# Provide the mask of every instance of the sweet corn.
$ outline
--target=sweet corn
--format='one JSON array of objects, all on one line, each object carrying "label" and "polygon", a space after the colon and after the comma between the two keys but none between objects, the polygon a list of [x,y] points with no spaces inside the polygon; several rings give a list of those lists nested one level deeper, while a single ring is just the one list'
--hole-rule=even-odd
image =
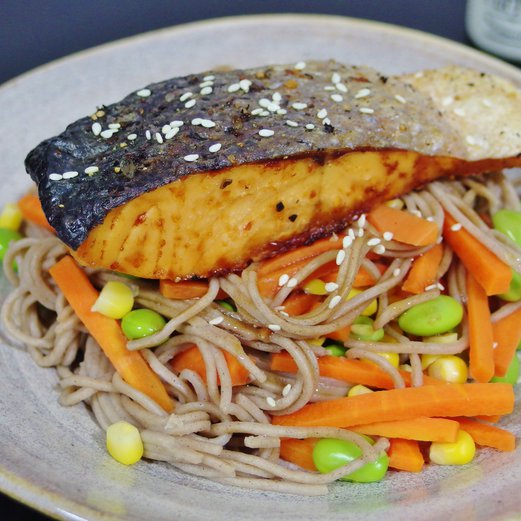
[{"label": "sweet corn", "polygon": [[326,291],[325,284],[326,284],[323,280],[319,279],[313,279],[307,283],[304,287],[304,291],[309,294],[316,295],[325,295],[329,293]]},{"label": "sweet corn", "polygon": [[458,337],[457,333],[445,333],[445,334],[427,337],[423,337],[423,342],[436,343],[450,343],[458,341]]},{"label": "sweet corn", "polygon": [[412,372],[412,368],[411,365],[407,364],[401,364],[399,367],[400,370],[405,371],[410,373]]},{"label": "sweet corn", "polygon": [[442,355],[429,366],[427,371],[430,377],[431,376],[450,383],[466,383],[468,376],[468,368],[464,360],[454,355]]},{"label": "sweet corn", "polygon": [[131,311],[134,303],[134,298],[131,289],[124,283],[117,281],[108,281],[101,291],[99,296],[91,310],[97,312],[98,312],[110,318],[119,319]]},{"label": "sweet corn", "polygon": [[315,338],[308,340],[308,343],[315,346],[322,346],[324,343],[326,339],[326,337],[318,337],[316,338]]},{"label": "sweet corn", "polygon": [[473,460],[476,449],[474,441],[470,435],[467,432],[460,429],[455,442],[435,442],[431,443],[429,454],[431,462],[441,465],[463,465],[468,463]]},{"label": "sweet corn", "polygon": [[106,445],[109,453],[117,462],[127,465],[131,465],[137,462],[142,458],[144,449],[139,430],[133,425],[124,421],[119,421],[109,426],[106,433]]},{"label": "sweet corn", "polygon": [[387,343],[398,343],[398,341],[396,339],[389,335],[385,333],[381,341]]},{"label": "sweet corn", "polygon": [[15,231],[19,229],[23,219],[22,214],[17,204],[11,203],[7,203],[0,214],[0,228],[6,228]]},{"label": "sweet corn", "polygon": [[[365,316],[370,316],[377,312],[377,302],[375,298],[374,300],[370,302],[367,306],[362,312],[361,314]],[[352,299],[353,298],[363,292],[363,290],[353,288],[349,293],[346,298],[346,300]]]},{"label": "sweet corn", "polygon": [[401,210],[404,206],[403,200],[396,198],[385,202],[386,207],[387,206],[396,209]]},{"label": "sweet corn", "polygon": [[363,385],[359,384],[350,388],[350,389],[347,394],[348,397],[356,396],[364,394],[375,392]]},{"label": "sweet corn", "polygon": [[400,360],[399,355],[398,353],[390,352],[379,352],[375,354],[377,354],[382,357],[384,358],[389,362],[395,367],[398,368],[400,364]]},{"label": "sweet corn", "polygon": [[421,358],[422,369],[425,370],[433,363],[443,355],[431,354],[423,354],[422,353]]}]

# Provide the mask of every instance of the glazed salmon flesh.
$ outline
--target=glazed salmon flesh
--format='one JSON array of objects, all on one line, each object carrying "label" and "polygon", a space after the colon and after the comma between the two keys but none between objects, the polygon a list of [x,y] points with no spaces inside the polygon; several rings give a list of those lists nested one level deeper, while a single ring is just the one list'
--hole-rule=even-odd
[{"label": "glazed salmon flesh", "polygon": [[195,74],[153,84],[70,125],[61,135],[42,142],[26,157],[26,169],[37,184],[40,199],[49,222],[80,263],[154,279],[189,279],[240,270],[252,262],[315,240],[345,228],[350,221],[381,202],[410,191],[436,179],[491,172],[521,164],[521,95],[515,86],[500,78],[456,66],[399,77],[387,77],[367,67],[346,66],[330,61],[271,66],[253,69]]}]

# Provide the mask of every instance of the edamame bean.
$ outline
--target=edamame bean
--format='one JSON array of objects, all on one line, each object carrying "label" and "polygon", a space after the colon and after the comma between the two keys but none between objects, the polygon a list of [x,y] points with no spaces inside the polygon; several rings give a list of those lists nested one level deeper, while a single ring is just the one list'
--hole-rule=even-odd
[{"label": "edamame bean", "polygon": [[232,312],[238,311],[237,310],[233,303],[231,303],[225,300],[217,300],[216,303],[225,309]]},{"label": "edamame bean", "polygon": [[0,228],[0,263],[4,258],[9,245],[11,242],[16,241],[22,239],[22,235],[16,231],[6,228]]},{"label": "edamame bean", "polygon": [[451,297],[445,295],[441,295],[432,300],[416,305],[406,311],[399,317],[398,322],[401,329],[407,333],[419,336],[430,336],[439,335],[446,332],[455,327],[460,323],[463,317],[463,307],[458,301]]},{"label": "edamame bean", "polygon": [[336,344],[331,344],[323,347],[329,352],[330,355],[338,357],[343,356],[345,355],[346,349],[344,346],[334,343]]},{"label": "edamame bean", "polygon": [[517,354],[515,354],[504,376],[502,377],[494,377],[489,381],[494,382],[498,382],[509,383],[513,385],[516,384],[519,377],[520,371],[520,362]]},{"label": "edamame bean", "polygon": [[[349,463],[362,455],[361,449],[354,443],[349,441],[338,439],[320,439],[316,444],[313,451],[313,460],[316,467],[321,473],[327,473]],[[367,483],[379,481],[384,477],[388,467],[388,456],[384,452],[376,461],[365,464],[364,466],[340,479],[346,481],[362,482]]]},{"label": "edamame bean", "polygon": [[507,209],[501,209],[492,216],[492,221],[495,229],[503,233],[521,247],[521,212]]},{"label": "edamame bean", "polygon": [[357,317],[351,326],[350,334],[351,338],[358,340],[369,342],[376,342],[382,340],[384,336],[384,332],[383,328],[378,329],[374,330],[374,321],[369,317],[361,315],[362,316]]},{"label": "edamame bean", "polygon": [[149,336],[163,329],[166,323],[165,319],[155,311],[148,309],[136,309],[126,314],[122,319],[121,326],[124,333],[128,339],[135,339]]},{"label": "edamame bean", "polygon": [[512,269],[512,279],[509,288],[509,290],[505,293],[498,295],[503,300],[511,302],[516,302],[521,300],[521,275]]}]

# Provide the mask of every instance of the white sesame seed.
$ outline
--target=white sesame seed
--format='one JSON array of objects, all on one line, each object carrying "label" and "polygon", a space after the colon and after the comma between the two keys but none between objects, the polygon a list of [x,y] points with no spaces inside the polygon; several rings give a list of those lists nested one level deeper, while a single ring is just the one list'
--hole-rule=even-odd
[{"label": "white sesame seed", "polygon": [[384,253],[385,253],[386,249],[384,245],[380,244],[373,249],[374,253],[381,255]]},{"label": "white sesame seed", "polygon": [[374,113],[374,109],[367,107],[361,107],[359,110],[361,113],[370,114]]},{"label": "white sesame seed", "polygon": [[283,389],[282,392],[282,396],[285,397],[288,395],[292,388],[292,385],[288,383]]},{"label": "white sesame seed", "polygon": [[98,122],[94,122],[96,123],[93,123],[91,128],[94,135],[97,136],[101,133],[102,129],[102,127],[100,123]]},{"label": "white sesame seed", "polygon": [[262,111],[263,113],[263,109],[261,108],[256,108],[251,111],[251,115],[259,115]]},{"label": "white sesame seed", "polygon": [[297,286],[298,282],[298,280],[297,279],[292,277],[293,278],[290,278],[286,285],[288,288],[292,288]]},{"label": "white sesame seed", "polygon": [[326,115],[328,114],[326,109],[324,108],[317,113],[317,116],[319,119],[323,119],[328,116]]},{"label": "white sesame seed", "polygon": [[346,93],[348,92],[348,88],[342,83],[336,83],[335,86],[337,90],[341,92]]},{"label": "white sesame seed", "polygon": [[150,90],[145,88],[146,89],[142,89],[136,92],[137,96],[142,97],[148,97],[152,94]]},{"label": "white sesame seed", "polygon": [[263,111],[259,113],[259,115],[265,117],[265,116],[269,116],[270,114],[271,113],[267,110],[263,110]]},{"label": "white sesame seed", "polygon": [[133,133],[127,136],[127,140],[132,141],[136,139],[137,139],[137,134]]},{"label": "white sesame seed", "polygon": [[395,268],[392,273],[393,277],[397,277],[400,276],[401,272],[400,268]]},{"label": "white sesame seed", "polygon": [[159,132],[156,132],[155,134],[155,138],[158,143],[161,144],[164,142],[163,137]]},{"label": "white sesame seed", "polygon": [[269,129],[262,129],[257,133],[262,137],[270,137],[274,135],[274,131]]},{"label": "white sesame seed", "polygon": [[211,81],[215,80],[215,76],[213,75],[208,75],[203,78],[203,81]]},{"label": "white sesame seed", "polygon": [[261,98],[258,102],[259,106],[263,108],[268,108],[271,104],[272,106],[272,101],[266,98]]},{"label": "white sesame seed", "polygon": [[436,289],[437,289],[437,285],[436,284],[432,284],[427,286],[424,288],[424,291],[430,291]]},{"label": "white sesame seed", "polygon": [[345,249],[351,246],[353,240],[351,236],[347,235],[343,238],[342,245],[344,249]]},{"label": "white sesame seed", "polygon": [[99,168],[96,166],[90,166],[86,168],[85,168],[84,172],[89,175],[91,174],[95,174],[95,173],[99,172]]},{"label": "white sesame seed", "polygon": [[331,97],[332,100],[336,102],[342,102],[343,100],[343,96],[339,94],[332,94]]},{"label": "white sesame seed", "polygon": [[63,179],[63,177],[61,174],[55,173],[51,173],[49,176],[49,180],[54,181],[58,181]]},{"label": "white sesame seed", "polygon": [[343,250],[339,250],[336,256],[336,260],[335,261],[338,266],[340,266],[345,259],[346,255],[346,252]]},{"label": "white sesame seed", "polygon": [[216,143],[212,145],[211,145],[208,150],[212,153],[218,152],[221,148],[222,147],[221,143]]},{"label": "white sesame seed", "polygon": [[279,109],[280,111],[280,106],[276,103],[272,102],[265,108],[271,112],[277,112]]},{"label": "white sesame seed", "polygon": [[327,117],[323,119],[322,122],[323,125],[331,125],[331,120]]},{"label": "white sesame seed", "polygon": [[76,171],[66,171],[68,172],[64,172],[62,176],[64,180],[65,179],[71,179],[79,175],[80,174]]},{"label": "white sesame seed", "polygon": [[191,92],[185,92],[184,95],[183,93],[179,99],[179,101],[185,101],[193,96],[193,93]]},{"label": "white sesame seed", "polygon": [[275,92],[272,96],[273,101],[278,102],[280,102],[282,100],[282,96],[279,92]]},{"label": "white sesame seed", "polygon": [[118,123],[112,123],[108,125],[109,128],[115,130],[119,130],[121,127],[122,126]]},{"label": "white sesame seed", "polygon": [[339,285],[337,283],[333,282],[329,282],[324,285],[326,292],[332,292],[338,289],[339,287]]},{"label": "white sesame seed", "polygon": [[170,122],[169,124],[172,128],[177,127],[182,127],[184,124],[185,123],[178,119],[174,119],[176,120]]},{"label": "white sesame seed", "polygon": [[150,140],[151,138],[151,134],[150,130],[146,130],[145,135],[147,140]]},{"label": "white sesame seed", "polygon": [[379,244],[380,244],[381,240],[379,238],[375,237],[373,238],[372,238],[367,241],[367,245],[370,246],[375,246]]},{"label": "white sesame seed", "polygon": [[309,123],[305,125],[305,127],[307,130],[311,130],[315,128],[315,125],[311,123]]},{"label": "white sesame seed", "polygon": [[442,284],[438,282],[436,285],[437,288],[441,291],[443,291],[445,289],[443,285]]},{"label": "white sesame seed", "polygon": [[166,134],[172,130],[170,126],[170,125],[167,125],[167,124],[162,127],[161,132],[164,134]]},{"label": "white sesame seed", "polygon": [[357,236],[360,238],[364,236],[364,232],[365,234],[364,228],[359,228],[357,232]]},{"label": "white sesame seed", "polygon": [[205,128],[212,128],[216,126],[215,122],[214,122],[211,120],[207,119],[203,119],[201,122],[201,125]]},{"label": "white sesame seed", "polygon": [[213,88],[209,86],[205,87],[200,90],[200,94],[203,95],[207,95],[212,93],[213,92]]},{"label": "white sesame seed", "polygon": [[284,274],[279,277],[278,284],[279,286],[283,286],[288,282],[290,278],[288,274]]},{"label": "white sesame seed", "polygon": [[240,80],[239,85],[240,89],[242,89],[245,93],[249,92],[250,87],[252,84],[252,82],[251,81],[247,79],[242,79],[244,80]]},{"label": "white sesame seed", "polygon": [[418,210],[411,210],[410,213],[415,216],[422,218],[423,217],[421,212]]},{"label": "white sesame seed", "polygon": [[442,104],[443,106],[447,106],[453,103],[453,101],[454,101],[452,97],[446,97],[442,99]]},{"label": "white sesame seed", "polygon": [[112,129],[109,129],[105,130],[100,133],[101,137],[102,137],[105,139],[111,138],[115,132],[116,131]]},{"label": "white sesame seed", "polygon": [[499,345],[498,342],[493,342],[492,347],[494,349],[496,349],[498,346]]},{"label": "white sesame seed", "polygon": [[210,86],[214,86],[212,85],[214,84],[212,80],[208,80],[199,84],[199,87],[202,88]]},{"label": "white sesame seed", "polygon": [[341,76],[337,73],[336,72],[332,74],[331,81],[334,84],[340,83],[341,81]]},{"label": "white sesame seed", "polygon": [[217,325],[221,324],[224,320],[225,319],[221,316],[215,318],[210,320],[209,323],[211,325]]},{"label": "white sesame seed", "polygon": [[179,131],[179,127],[173,127],[169,132],[165,134],[165,139],[172,139]]},{"label": "white sesame seed", "polygon": [[429,216],[425,218],[427,219],[426,220],[430,222],[434,222],[434,218],[433,216]]},{"label": "white sesame seed", "polygon": [[349,228],[347,234],[348,232],[348,236],[353,240],[355,239],[355,234],[353,229],[351,228]]},{"label": "white sesame seed", "polygon": [[296,110],[302,110],[307,108],[307,104],[302,102],[296,102],[292,104],[292,108],[293,108]]},{"label": "white sesame seed", "polygon": [[298,127],[298,123],[294,121],[290,120],[286,120],[286,125],[287,125],[291,127]]},{"label": "white sesame seed", "polygon": [[487,107],[492,107],[493,105],[491,101],[489,99],[485,98],[486,99],[482,99],[482,104]]},{"label": "white sesame seed", "polygon": [[476,145],[477,143],[476,139],[472,136],[468,135],[470,136],[466,136],[466,142],[470,145]]},{"label": "white sesame seed", "polygon": [[325,91],[333,91],[335,90],[335,86],[331,85],[326,85],[324,88]]},{"label": "white sesame seed", "polygon": [[362,88],[364,89],[360,89],[355,95],[355,98],[358,99],[366,97],[370,95],[371,94],[371,90],[367,88]]},{"label": "white sesame seed", "polygon": [[199,155],[197,154],[191,154],[184,156],[184,158],[183,159],[188,162],[193,162],[198,160],[199,159]]},{"label": "white sesame seed", "polygon": [[276,407],[276,402],[272,397],[268,396],[266,399],[267,404],[271,407]]},{"label": "white sesame seed", "polygon": [[287,110],[285,109],[279,109],[275,112],[279,115],[283,115],[287,114]]},{"label": "white sesame seed", "polygon": [[280,326],[276,324],[269,324],[268,327],[271,330],[275,332],[281,330],[281,326]]},{"label": "white sesame seed", "polygon": [[300,61],[294,65],[294,69],[301,70],[305,68],[306,66],[306,62],[302,61]]},{"label": "white sesame seed", "polygon": [[384,240],[389,241],[391,241],[393,239],[394,235],[392,232],[388,231],[387,231],[383,233],[383,236]]},{"label": "white sesame seed", "polygon": [[337,306],[340,302],[342,297],[339,295],[337,295],[333,297],[329,303],[328,306],[329,309],[332,309]]},{"label": "white sesame seed", "polygon": [[464,109],[458,107],[453,110],[454,114],[455,114],[461,117],[464,117],[466,114]]},{"label": "white sesame seed", "polygon": [[365,214],[361,214],[358,220],[357,219],[357,224],[358,228],[362,228],[365,226],[366,222],[366,216]]},{"label": "white sesame seed", "polygon": [[394,96],[396,100],[403,104],[407,103],[406,102],[406,99],[402,96],[398,94],[397,94]]},{"label": "white sesame seed", "polygon": [[188,101],[184,104],[185,108],[191,108],[196,104],[196,100],[194,99],[192,99]]},{"label": "white sesame seed", "polygon": [[235,83],[230,85],[227,90],[230,93],[236,92],[241,89],[239,83]]},{"label": "white sesame seed", "polygon": [[279,312],[280,315],[285,317],[289,317],[289,314],[286,312],[282,310],[280,311]]},{"label": "white sesame seed", "polygon": [[455,223],[449,228],[453,231],[458,231],[462,229],[462,224],[460,223]]}]

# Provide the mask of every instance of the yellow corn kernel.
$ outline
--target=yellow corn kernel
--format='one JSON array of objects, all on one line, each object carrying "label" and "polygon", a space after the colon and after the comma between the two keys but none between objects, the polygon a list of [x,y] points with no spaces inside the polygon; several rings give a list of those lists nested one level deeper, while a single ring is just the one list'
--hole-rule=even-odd
[{"label": "yellow corn kernel", "polygon": [[398,353],[390,352],[379,352],[375,354],[377,354],[382,357],[384,358],[389,362],[395,367],[398,368],[400,364],[400,360],[399,355]]},{"label": "yellow corn kernel", "polygon": [[131,465],[137,462],[142,458],[144,449],[142,439],[139,430],[133,425],[124,421],[119,421],[109,426],[106,433],[106,444],[109,454],[117,461],[126,465]]},{"label": "yellow corn kernel", "polygon": [[468,367],[464,360],[457,356],[453,355],[442,355],[428,367],[427,373],[431,376],[450,383],[466,383],[468,378]]},{"label": "yellow corn kernel", "polygon": [[401,210],[404,206],[403,200],[396,198],[385,202],[385,205],[395,209]]},{"label": "yellow corn kernel", "polygon": [[322,346],[324,343],[326,339],[326,337],[319,337],[312,339],[308,340],[308,343],[315,346]]},{"label": "yellow corn kernel", "polygon": [[441,465],[463,465],[468,463],[473,460],[476,450],[474,441],[470,435],[465,431],[460,429],[455,442],[435,442],[431,443],[429,454],[431,462]]},{"label": "yellow corn kernel", "polygon": [[409,373],[413,372],[412,371],[412,369],[411,365],[407,364],[401,364],[399,367],[400,370],[405,371]]},{"label": "yellow corn kernel", "polygon": [[396,339],[391,336],[387,334],[384,334],[383,338],[382,338],[381,342],[390,343],[397,343],[398,341]]},{"label": "yellow corn kernel", "polygon": [[117,281],[108,281],[101,291],[99,296],[91,310],[102,314],[108,317],[116,319],[122,318],[126,314],[131,311],[134,303],[134,299],[131,288],[124,283]]},{"label": "yellow corn kernel", "polygon": [[22,214],[17,204],[11,203],[7,203],[0,214],[0,228],[4,228],[16,231],[19,229],[23,219]]},{"label": "yellow corn kernel", "polygon": [[423,354],[422,353],[421,358],[422,369],[425,370],[433,363],[443,355],[431,354]]},{"label": "yellow corn kernel", "polygon": [[304,287],[304,291],[309,294],[316,295],[324,295],[328,294],[325,288],[325,282],[320,279],[313,279],[307,283]]},{"label": "yellow corn kernel", "polygon": [[350,388],[347,395],[349,397],[356,396],[364,394],[375,392],[363,385],[359,384]]},{"label": "yellow corn kernel", "polygon": [[[367,306],[362,312],[361,314],[365,316],[370,316],[377,312],[377,302],[375,298],[374,300],[370,302]],[[362,290],[354,288],[353,287],[347,296],[346,300],[352,299],[364,291]]]},{"label": "yellow corn kernel", "polygon": [[423,337],[422,341],[424,342],[433,343],[450,343],[458,341],[458,337],[457,333],[446,333],[444,334],[435,336],[427,337]]}]

